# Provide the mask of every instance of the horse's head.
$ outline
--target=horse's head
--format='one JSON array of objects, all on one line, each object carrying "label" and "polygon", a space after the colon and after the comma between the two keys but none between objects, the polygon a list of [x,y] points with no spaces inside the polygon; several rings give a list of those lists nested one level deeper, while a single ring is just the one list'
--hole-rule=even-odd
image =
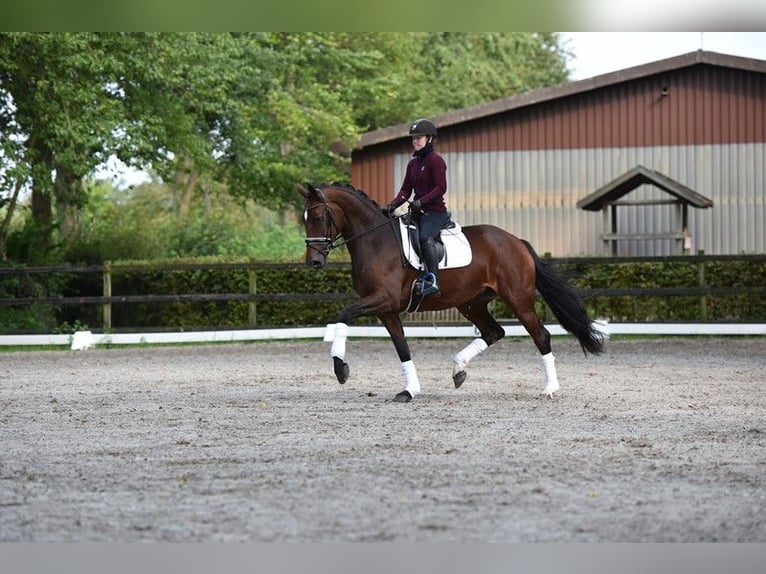
[{"label": "horse's head", "polygon": [[306,263],[317,270],[325,267],[327,256],[334,247],[334,243],[341,231],[337,224],[336,219],[324,193],[319,189],[309,184],[303,185],[296,182],[296,187],[305,200],[303,219],[306,232]]}]

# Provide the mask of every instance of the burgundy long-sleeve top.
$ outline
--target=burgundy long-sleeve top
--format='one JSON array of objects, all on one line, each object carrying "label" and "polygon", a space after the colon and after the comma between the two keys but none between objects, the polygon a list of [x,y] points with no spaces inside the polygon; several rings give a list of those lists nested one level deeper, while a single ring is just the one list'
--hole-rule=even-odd
[{"label": "burgundy long-sleeve top", "polygon": [[414,189],[414,199],[420,199],[422,211],[445,212],[447,208],[444,199],[447,189],[446,171],[447,167],[444,160],[429,144],[428,148],[416,152],[408,164],[402,185],[397,195],[392,202],[395,206],[402,205],[410,196]]}]

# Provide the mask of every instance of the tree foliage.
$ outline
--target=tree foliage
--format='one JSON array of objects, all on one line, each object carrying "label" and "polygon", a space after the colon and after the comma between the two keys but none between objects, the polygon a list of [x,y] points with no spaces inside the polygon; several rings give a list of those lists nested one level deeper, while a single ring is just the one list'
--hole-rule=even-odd
[{"label": "tree foliage", "polygon": [[348,179],[350,151],[362,132],[487,101],[567,80],[566,57],[555,34],[507,33],[304,33],[0,33],[0,210],[0,258],[4,255],[14,213],[23,196],[30,210],[22,233],[29,240],[27,257],[41,259],[53,253],[58,242],[65,246],[79,239],[83,209],[90,197],[89,181],[108,158],[115,156],[129,166],[149,171],[170,190],[170,213],[182,223],[206,211],[192,208],[222,194],[280,211],[296,202],[293,181]]},{"label": "tree foliage", "polygon": [[551,33],[487,33],[446,32],[442,33],[419,33],[412,36],[414,57],[413,64],[407,71],[414,106],[408,116],[426,116],[483,103],[533,89],[565,82],[568,76],[566,65],[567,54],[559,44],[558,35]]}]

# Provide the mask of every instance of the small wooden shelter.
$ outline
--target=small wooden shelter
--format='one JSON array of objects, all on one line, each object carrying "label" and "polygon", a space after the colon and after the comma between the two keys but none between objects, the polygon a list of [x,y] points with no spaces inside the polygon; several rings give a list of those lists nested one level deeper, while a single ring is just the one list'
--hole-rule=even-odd
[{"label": "small wooden shelter", "polygon": [[[678,242],[680,254],[687,253],[691,250],[692,243],[688,230],[688,206],[702,209],[712,207],[713,201],[665,175],[657,171],[649,169],[642,165],[638,165],[576,203],[577,207],[584,210],[603,212],[603,231],[601,235],[607,255],[618,256],[618,242],[625,241],[668,239]],[[617,207],[654,206],[671,205],[675,206],[675,229],[668,229],[654,232],[632,233],[618,231]],[[668,198],[649,198],[626,200],[624,197],[645,184],[650,184],[672,196]]]}]

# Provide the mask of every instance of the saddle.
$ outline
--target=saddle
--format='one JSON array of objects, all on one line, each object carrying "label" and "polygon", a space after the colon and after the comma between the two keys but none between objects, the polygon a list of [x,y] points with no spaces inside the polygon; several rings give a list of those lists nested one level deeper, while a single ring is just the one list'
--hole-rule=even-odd
[{"label": "saddle", "polygon": [[[472,253],[470,245],[459,224],[450,219],[442,229],[437,239],[442,252],[439,263],[439,269],[446,269],[463,267],[469,265],[472,259]],[[404,262],[419,270],[423,270],[424,266],[421,257],[418,230],[416,220],[408,215],[404,215],[399,220],[402,255]]]},{"label": "saddle", "polygon": [[[467,266],[471,262],[472,254],[470,245],[459,224],[450,219],[440,232],[437,243],[439,255],[439,269],[447,269]],[[425,270],[424,264],[421,259],[419,237],[417,223],[409,214],[399,218],[399,230],[401,250],[404,265],[409,265],[418,270]],[[406,310],[411,313],[417,312],[424,298],[419,288],[421,279],[417,278],[413,281],[410,291],[410,298]]]}]

